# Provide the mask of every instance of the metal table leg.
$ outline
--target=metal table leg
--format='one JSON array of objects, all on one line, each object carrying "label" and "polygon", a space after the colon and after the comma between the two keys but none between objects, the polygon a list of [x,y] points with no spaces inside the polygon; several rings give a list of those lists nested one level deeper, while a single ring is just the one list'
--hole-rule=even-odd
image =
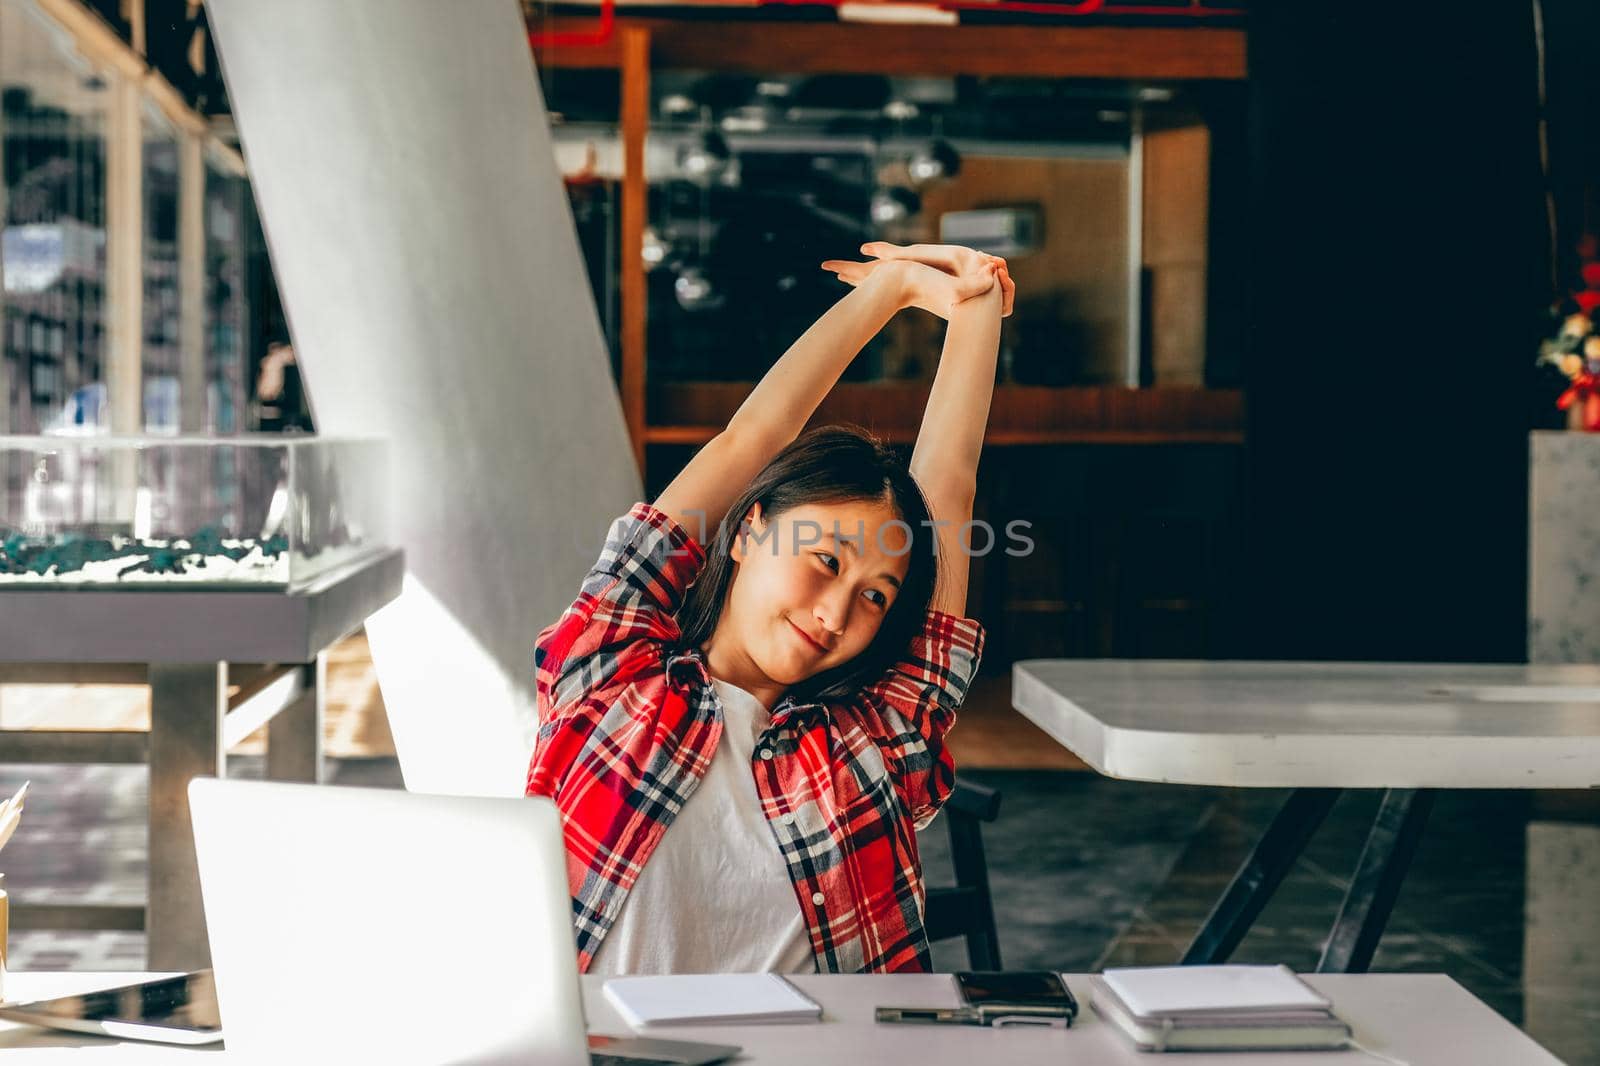
[{"label": "metal table leg", "polygon": [[149,862],[147,919],[147,968],[153,970],[190,970],[209,967],[210,960],[187,791],[188,781],[197,776],[224,776],[223,722],[228,706],[226,663],[195,664],[150,664],[147,674],[151,692],[151,724],[149,744]]},{"label": "metal table leg", "polygon": [[271,719],[268,725],[267,750],[265,773],[269,780],[322,784],[323,726],[326,680],[326,655],[320,653],[315,661],[301,666],[301,693],[295,700]]},{"label": "metal table leg", "polygon": [[1340,789],[1297,789],[1292,793],[1234,877],[1180,961],[1184,965],[1225,963],[1290,869],[1339,796]]},{"label": "metal table leg", "polygon": [[1319,973],[1367,973],[1434,802],[1433,790],[1387,789],[1371,829],[1317,969]]},{"label": "metal table leg", "polygon": [[[1392,789],[1385,792],[1316,972],[1361,973],[1368,969],[1421,836],[1435,796],[1431,790]],[[1299,789],[1293,792],[1237,873],[1181,960],[1182,964],[1226,963],[1338,797],[1340,790]]]}]

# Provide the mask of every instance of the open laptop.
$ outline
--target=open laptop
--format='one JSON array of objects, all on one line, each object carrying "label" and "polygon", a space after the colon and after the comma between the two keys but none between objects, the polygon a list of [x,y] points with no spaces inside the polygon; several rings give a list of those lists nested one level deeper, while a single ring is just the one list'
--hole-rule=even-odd
[{"label": "open laptop", "polygon": [[582,1006],[559,816],[549,800],[453,797],[403,792],[199,778],[189,785],[197,854],[223,1032],[230,1056],[284,1063],[312,1055],[316,1061],[587,1066],[592,1062],[714,1063],[738,1053],[736,1047],[647,1040],[610,1040],[592,1061]]}]

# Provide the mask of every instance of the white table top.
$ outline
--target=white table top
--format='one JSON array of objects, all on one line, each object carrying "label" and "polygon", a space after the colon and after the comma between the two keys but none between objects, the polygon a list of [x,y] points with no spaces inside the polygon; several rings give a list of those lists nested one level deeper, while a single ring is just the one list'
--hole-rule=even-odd
[{"label": "white table top", "polygon": [[[821,1024],[675,1028],[662,1035],[742,1046],[745,1053],[734,1062],[771,1066],[858,1062],[913,1062],[930,1066],[1033,1064],[1042,1062],[1150,1066],[1152,1058],[1140,1053],[1088,1009],[1090,990],[1085,975],[1065,975],[1084,1010],[1073,1030],[991,1030],[974,1027],[876,1024],[872,1012],[877,1005],[936,1006],[957,1003],[949,975],[839,976],[796,977],[796,983],[825,1007]],[[1307,980],[1331,999],[1338,1014],[1353,1026],[1362,1044],[1416,1066],[1560,1066],[1559,1061],[1449,978],[1431,974],[1370,974],[1362,975],[1307,975]],[[21,1027],[0,1020],[0,1048],[7,1066],[60,1061],[70,1048],[97,1047],[96,1062],[156,1063],[217,1052],[136,1044]],[[61,974],[13,973],[6,986],[11,1000],[93,991],[147,975],[92,973]],[[1248,1066],[1369,1066],[1377,1060],[1350,1052],[1251,1053]],[[584,998],[592,1031],[618,1036],[630,1033],[602,996],[600,978],[584,977]],[[1240,1063],[1245,1056],[1185,1053],[1179,1066]]]},{"label": "white table top", "polygon": [[1214,786],[1388,788],[1600,788],[1600,665],[1486,665],[1079,660],[1026,660],[1013,666],[1013,704],[1020,712],[1104,775],[1126,779]]}]

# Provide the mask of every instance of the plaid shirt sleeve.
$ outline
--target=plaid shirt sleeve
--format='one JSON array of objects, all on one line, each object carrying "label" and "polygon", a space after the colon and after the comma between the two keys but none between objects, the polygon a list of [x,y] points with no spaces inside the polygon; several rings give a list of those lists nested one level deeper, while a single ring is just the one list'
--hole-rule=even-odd
[{"label": "plaid shirt sleeve", "polygon": [[680,633],[674,617],[690,584],[698,575],[707,557],[704,549],[673,517],[643,501],[612,523],[599,558],[584,579],[578,596],[557,621],[540,632],[535,645],[536,700],[541,732],[571,713],[583,696],[611,678],[628,663],[627,649],[641,640],[672,642]]},{"label": "plaid shirt sleeve", "polygon": [[857,706],[864,717],[859,724],[868,730],[883,752],[901,798],[917,829],[927,826],[954,788],[954,761],[943,741],[979,667],[985,636],[981,623],[931,608],[904,658],[888,669],[878,681],[864,689]]}]

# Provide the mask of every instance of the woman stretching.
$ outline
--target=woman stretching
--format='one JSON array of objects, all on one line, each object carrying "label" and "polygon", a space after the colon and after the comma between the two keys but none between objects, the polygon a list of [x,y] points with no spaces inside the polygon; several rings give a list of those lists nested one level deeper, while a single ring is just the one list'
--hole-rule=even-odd
[{"label": "woman stretching", "polygon": [[[526,794],[553,797],[562,814],[580,969],[601,974],[732,971],[881,972],[928,969],[917,830],[931,819],[952,789],[954,770],[944,739],[980,662],[985,631],[965,613],[969,559],[963,547],[992,392],[1001,317],[1011,309],[1013,287],[1003,261],[967,248],[865,245],[870,261],[822,264],[854,288],[801,336],[760,382],[732,418],[656,499],[616,519],[575,603],[539,635],[535,652],[539,729]],[[921,307],[948,319],[946,341],[909,468],[875,439],[851,427],[799,432],[858,351],[900,308]]]}]

